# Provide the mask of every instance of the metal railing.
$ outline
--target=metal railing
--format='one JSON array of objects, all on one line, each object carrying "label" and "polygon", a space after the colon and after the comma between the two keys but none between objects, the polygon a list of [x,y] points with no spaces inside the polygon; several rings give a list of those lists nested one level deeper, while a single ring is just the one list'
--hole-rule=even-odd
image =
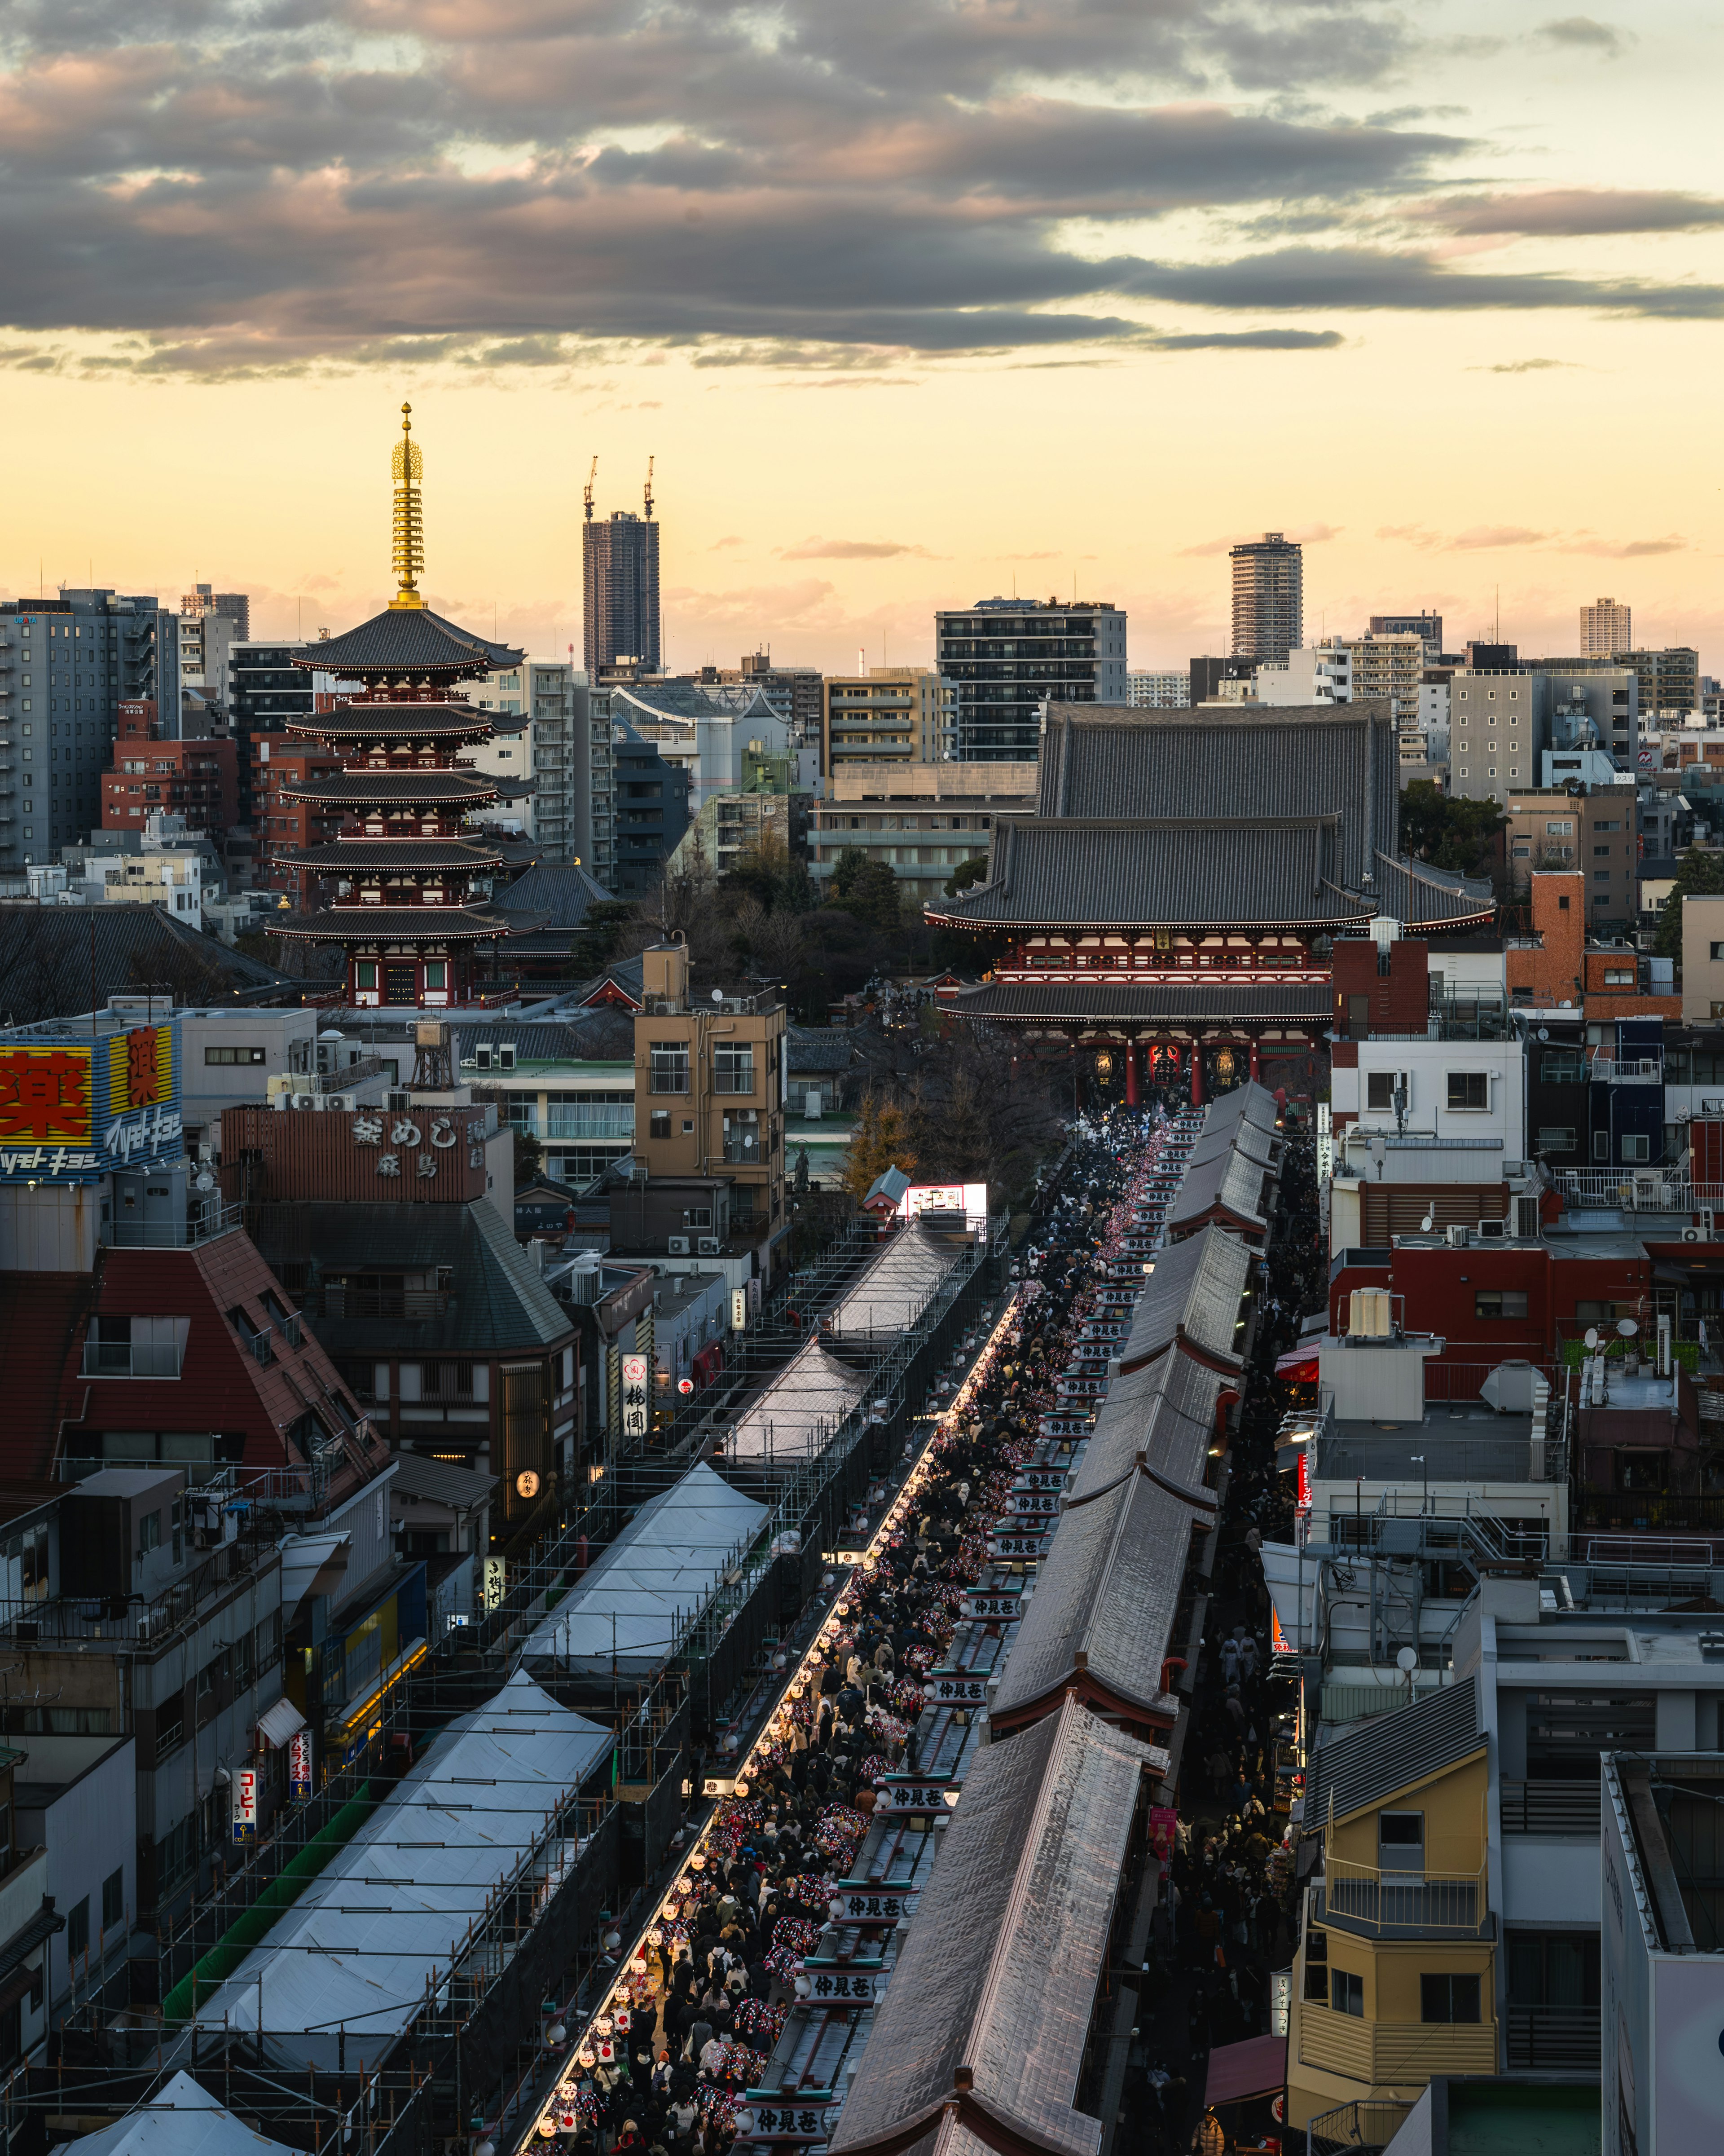
[{"label": "metal railing", "polygon": [[1626,1165],[1618,1169],[1556,1171],[1555,1185],[1571,1205],[1598,1206],[1614,1209],[1686,1213],[1706,1209],[1724,1210],[1724,1183],[1693,1182],[1661,1167]]},{"label": "metal railing", "polygon": [[1326,1860],[1324,1881],[1321,1889],[1322,1920],[1338,1919],[1372,1932],[1412,1931],[1475,1937],[1486,1917],[1485,1871],[1471,1875],[1398,1872],[1331,1856]]},{"label": "metal railing", "polygon": [[1538,1835],[1576,1835],[1596,1844],[1601,1826],[1601,1785],[1597,1777],[1586,1780],[1541,1779],[1502,1780],[1500,1784],[1502,1831],[1506,1834]]},{"label": "metal railing", "polygon": [[206,1201],[189,1209],[185,1221],[158,1221],[117,1216],[100,1224],[97,1240],[109,1248],[191,1248],[242,1228],[242,1209],[239,1204],[218,1204]]},{"label": "metal railing", "polygon": [[1358,2149],[1385,2147],[1410,2113],[1411,2105],[1360,2098],[1314,2116],[1309,2123],[1307,2131],[1312,2148]]},{"label": "metal railing", "polygon": [[1516,2005],[1511,2003],[1507,2009],[1506,2064],[1511,2071],[1586,2070],[1597,2073],[1600,2056],[1601,2016],[1598,2006]]}]

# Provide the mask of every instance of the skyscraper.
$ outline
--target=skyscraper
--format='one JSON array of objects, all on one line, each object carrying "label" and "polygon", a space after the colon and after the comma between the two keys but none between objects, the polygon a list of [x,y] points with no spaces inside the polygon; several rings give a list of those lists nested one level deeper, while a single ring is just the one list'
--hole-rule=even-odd
[{"label": "skyscraper", "polygon": [[1607,596],[1599,598],[1592,605],[1583,605],[1579,610],[1580,652],[1583,656],[1609,657],[1632,649],[1631,608]]},{"label": "skyscraper", "polygon": [[1302,644],[1302,550],[1297,543],[1286,541],[1280,532],[1266,532],[1260,541],[1243,543],[1231,549],[1233,654],[1261,664],[1284,665],[1289,652]]},{"label": "skyscraper", "polygon": [[1095,702],[1124,706],[1126,697],[1126,616],[1109,603],[1063,602],[1056,597],[1045,601],[997,598],[978,601],[972,608],[936,613],[937,672],[956,687],[955,730],[947,747],[958,761],[1034,761],[1039,752],[1039,706],[1044,703]]},{"label": "skyscraper", "polygon": [[1443,644],[1443,619],[1441,614],[1428,612],[1374,614],[1369,617],[1368,629],[1373,635],[1416,634],[1421,637],[1428,664],[1439,664]]},{"label": "skyscraper", "polygon": [[618,510],[603,521],[593,521],[590,498],[583,531],[583,623],[585,667],[589,682],[596,684],[601,670],[624,660],[639,660],[649,672],[658,673],[662,666],[659,597],[659,528],[651,514],[651,492],[647,493],[644,516]]}]

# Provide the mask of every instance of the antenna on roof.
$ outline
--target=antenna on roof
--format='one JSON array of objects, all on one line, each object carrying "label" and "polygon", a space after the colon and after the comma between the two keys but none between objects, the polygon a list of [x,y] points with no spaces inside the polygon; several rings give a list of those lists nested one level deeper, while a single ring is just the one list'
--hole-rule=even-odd
[{"label": "antenna on roof", "polygon": [[593,457],[587,480],[583,491],[584,512],[585,519],[590,521],[593,515],[593,491],[598,459],[596,453]]},{"label": "antenna on roof", "polygon": [[648,469],[644,492],[644,511],[646,521],[651,521],[654,509],[653,477],[655,458],[649,454]]}]

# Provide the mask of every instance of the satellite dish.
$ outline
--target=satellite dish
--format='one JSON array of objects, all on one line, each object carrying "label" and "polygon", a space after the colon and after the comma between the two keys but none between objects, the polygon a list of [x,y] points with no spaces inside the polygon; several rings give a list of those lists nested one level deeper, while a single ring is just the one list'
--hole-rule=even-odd
[{"label": "satellite dish", "polygon": [[1599,1342],[1599,1335],[1596,1327],[1588,1327],[1584,1337],[1585,1345],[1590,1349],[1596,1348]]},{"label": "satellite dish", "polygon": [[1639,1331],[1637,1321],[1632,1318],[1624,1318],[1618,1321],[1616,1329],[1619,1334],[1624,1338],[1633,1337]]},{"label": "satellite dish", "polygon": [[1537,1031],[1537,1038],[1542,1041],[1547,1041],[1550,1038],[1548,1027],[1540,1027]]},{"label": "satellite dish", "polygon": [[1411,1646],[1404,1646],[1398,1650],[1396,1660],[1398,1668],[1404,1674],[1410,1674],[1418,1666],[1418,1655]]},{"label": "satellite dish", "polygon": [[1421,1231],[1427,1233],[1432,1232],[1434,1226],[1434,1214],[1427,1214],[1421,1221]]},{"label": "satellite dish", "polygon": [[215,1188],[215,1178],[208,1168],[201,1169],[196,1178],[195,1187],[200,1193],[207,1193]]},{"label": "satellite dish", "polygon": [[724,999],[723,991],[720,988],[715,988],[711,993],[711,999],[716,1003],[721,1003]]}]

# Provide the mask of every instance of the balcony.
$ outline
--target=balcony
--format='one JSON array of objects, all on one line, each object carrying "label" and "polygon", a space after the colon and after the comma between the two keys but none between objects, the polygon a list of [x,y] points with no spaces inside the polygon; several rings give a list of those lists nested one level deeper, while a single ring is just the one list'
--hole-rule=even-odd
[{"label": "balcony", "polygon": [[1424,2087],[1435,2074],[1494,2074],[1497,2069],[1496,2024],[1488,2020],[1475,2024],[1374,2022],[1308,2001],[1300,2007],[1300,2062],[1374,2087]]},{"label": "balcony", "polygon": [[1601,2017],[1598,2006],[1518,2006],[1511,2003],[1507,2013],[1506,2064],[1511,2071],[1598,2071],[1600,2054]]},{"label": "balcony", "polygon": [[1485,1871],[1458,1875],[1391,1871],[1331,1856],[1326,1861],[1324,1881],[1318,1889],[1317,1920],[1339,1928],[1370,1937],[1479,1938],[1492,1936],[1495,1920],[1486,1904]]},{"label": "balcony", "polygon": [[1596,1845],[1600,1831],[1601,1816],[1600,1784],[1596,1776],[1585,1779],[1502,1780],[1501,1786],[1501,1824],[1504,1834],[1575,1837]]}]

